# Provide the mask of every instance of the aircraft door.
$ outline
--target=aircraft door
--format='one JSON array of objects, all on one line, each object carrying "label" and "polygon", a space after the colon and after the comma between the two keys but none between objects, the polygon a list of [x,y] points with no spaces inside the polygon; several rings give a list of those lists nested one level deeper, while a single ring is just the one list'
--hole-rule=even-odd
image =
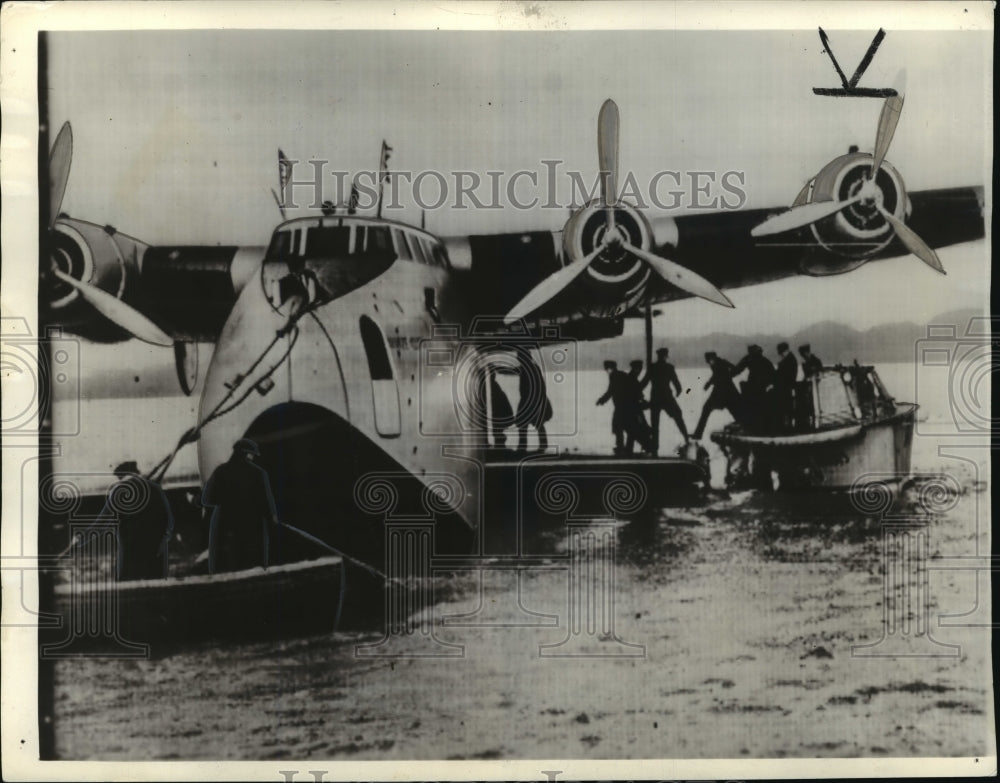
[{"label": "aircraft door", "polygon": [[362,316],[360,320],[360,329],[372,383],[373,405],[373,414],[376,432],[383,437],[398,437],[401,433],[401,415],[398,386],[384,336],[378,325],[369,316]]}]

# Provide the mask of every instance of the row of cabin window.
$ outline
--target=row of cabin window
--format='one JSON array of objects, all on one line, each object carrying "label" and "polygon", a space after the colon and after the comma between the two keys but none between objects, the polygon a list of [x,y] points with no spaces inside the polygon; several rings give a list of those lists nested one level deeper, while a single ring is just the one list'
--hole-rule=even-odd
[{"label": "row of cabin window", "polygon": [[267,253],[270,260],[285,260],[292,256],[301,256],[305,258],[319,258],[361,254],[376,256],[390,255],[403,260],[412,260],[424,264],[448,268],[448,259],[443,247],[425,237],[414,235],[395,227],[381,225],[312,226],[305,230],[305,247],[302,246],[303,229],[276,232]]}]

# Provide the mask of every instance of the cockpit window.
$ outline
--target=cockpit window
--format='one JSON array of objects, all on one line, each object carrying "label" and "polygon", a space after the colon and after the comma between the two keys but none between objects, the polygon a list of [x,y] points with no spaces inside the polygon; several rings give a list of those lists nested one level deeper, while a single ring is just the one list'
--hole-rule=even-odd
[{"label": "cockpit window", "polygon": [[266,256],[270,260],[287,260],[292,254],[292,232],[288,231],[276,231],[273,235]]},{"label": "cockpit window", "polygon": [[438,266],[445,269],[449,268],[450,265],[446,250],[443,245],[439,243],[435,243],[432,247],[433,256]]},{"label": "cockpit window", "polygon": [[370,255],[375,254],[379,255],[394,254],[394,250],[391,239],[390,229],[386,226],[367,226],[367,238],[364,247],[364,252]]},{"label": "cockpit window", "polygon": [[310,258],[329,257],[339,257],[347,255],[349,251],[350,226],[324,226],[311,228],[307,231],[305,255]]},{"label": "cockpit window", "polygon": [[418,238],[413,236],[407,236],[413,249],[414,258],[420,263],[429,265],[430,261],[425,254],[424,248]]},{"label": "cockpit window", "polygon": [[396,250],[398,257],[404,260],[412,260],[412,254],[406,241],[404,233],[399,228],[394,228],[392,233],[395,241]]}]

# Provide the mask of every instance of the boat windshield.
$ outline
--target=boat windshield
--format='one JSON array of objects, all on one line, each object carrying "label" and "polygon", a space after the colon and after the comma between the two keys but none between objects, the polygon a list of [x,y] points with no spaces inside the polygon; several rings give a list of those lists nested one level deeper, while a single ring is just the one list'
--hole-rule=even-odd
[{"label": "boat windshield", "polygon": [[836,369],[824,369],[815,379],[815,414],[817,427],[825,427],[853,423],[862,416],[855,390],[848,373],[842,373]]}]

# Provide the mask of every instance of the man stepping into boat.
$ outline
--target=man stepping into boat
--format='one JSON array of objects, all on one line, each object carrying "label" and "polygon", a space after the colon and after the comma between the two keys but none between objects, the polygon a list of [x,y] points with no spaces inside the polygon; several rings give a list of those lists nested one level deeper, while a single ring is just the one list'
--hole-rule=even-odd
[{"label": "man stepping into boat", "polygon": [[240,570],[268,565],[269,547],[269,528],[278,522],[275,504],[266,471],[253,462],[261,454],[256,443],[248,439],[240,439],[234,446],[230,459],[216,468],[205,487],[202,497],[202,505],[214,508],[210,522],[209,541],[209,573]]},{"label": "man stepping into boat", "polygon": [[775,367],[764,355],[761,346],[754,344],[748,346],[747,353],[734,369],[734,375],[738,375],[746,369],[748,376],[742,385],[742,400],[745,422],[748,427],[755,430],[769,429],[768,389],[773,385],[775,378]]},{"label": "man stepping into boat", "polygon": [[711,388],[711,392],[703,406],[697,427],[693,435],[694,440],[700,440],[703,436],[706,424],[712,412],[716,410],[728,410],[736,421],[742,420],[740,396],[733,382],[734,365],[726,360],[721,358],[714,352],[710,351],[705,354],[705,358],[711,369],[711,376],[704,386],[705,391]]},{"label": "man stepping into boat", "polygon": [[680,408],[675,398],[682,390],[674,365],[667,361],[670,352],[665,346],[656,350],[657,360],[651,364],[641,384],[642,389],[650,383],[650,423],[652,430],[650,451],[655,456],[659,451],[659,426],[661,413],[666,413],[676,424],[686,444],[690,441]]},{"label": "man stepping into boat", "polygon": [[116,466],[114,473],[119,480],[109,491],[108,499],[100,517],[114,519],[118,523],[116,532],[117,546],[116,574],[119,581],[166,578],[168,571],[168,548],[174,525],[174,518],[165,494],[159,485],[141,476],[136,461],[128,461]]}]

